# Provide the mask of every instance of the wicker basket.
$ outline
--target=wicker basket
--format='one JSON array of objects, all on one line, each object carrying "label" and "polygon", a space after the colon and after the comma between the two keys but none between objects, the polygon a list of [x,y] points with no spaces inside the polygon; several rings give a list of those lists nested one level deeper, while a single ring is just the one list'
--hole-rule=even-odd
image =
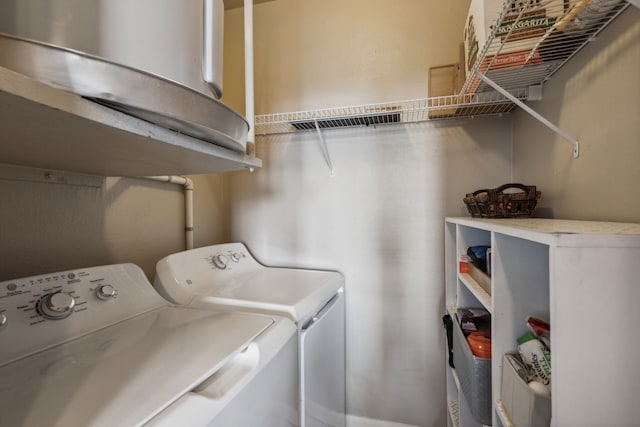
[{"label": "wicker basket", "polygon": [[[531,186],[515,183],[506,184],[494,189],[482,189],[466,195],[463,200],[466,205],[468,210],[472,217],[497,218],[510,218],[514,217],[531,216],[541,196],[541,192],[536,190],[536,186]],[[523,190],[520,192],[504,192],[509,189],[518,189]]]}]

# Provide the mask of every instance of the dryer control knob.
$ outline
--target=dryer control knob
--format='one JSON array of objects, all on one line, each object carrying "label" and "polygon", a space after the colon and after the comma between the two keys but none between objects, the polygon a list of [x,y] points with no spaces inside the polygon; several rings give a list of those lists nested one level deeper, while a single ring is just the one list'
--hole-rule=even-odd
[{"label": "dryer control knob", "polygon": [[117,295],[117,290],[113,286],[106,284],[108,285],[103,285],[99,286],[96,290],[96,294],[97,298],[103,301],[105,301],[109,300],[113,298]]},{"label": "dryer control knob", "polygon": [[213,255],[212,261],[215,267],[219,269],[224,269],[226,268],[228,263],[228,259],[225,255],[219,254],[214,256]]},{"label": "dryer control knob", "polygon": [[7,315],[6,317],[5,313],[0,313],[0,328],[4,327],[6,325],[7,321]]},{"label": "dryer control knob", "polygon": [[231,260],[236,263],[238,263],[241,259],[241,254],[237,252],[236,252],[231,255]]},{"label": "dryer control knob", "polygon": [[66,318],[73,312],[75,304],[75,300],[70,294],[59,291],[57,292],[44,295],[37,303],[37,308],[40,314],[44,317],[51,320],[57,320]]}]

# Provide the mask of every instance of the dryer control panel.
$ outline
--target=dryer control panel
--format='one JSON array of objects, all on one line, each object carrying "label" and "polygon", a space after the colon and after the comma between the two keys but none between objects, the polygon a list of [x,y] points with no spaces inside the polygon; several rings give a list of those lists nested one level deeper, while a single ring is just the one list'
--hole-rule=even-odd
[{"label": "dryer control panel", "polygon": [[206,259],[212,265],[218,269],[223,270],[234,267],[234,264],[238,264],[247,258],[246,250],[242,250],[242,248],[230,248],[226,250],[222,250],[218,249],[217,251],[211,253]]},{"label": "dryer control panel", "polygon": [[0,366],[15,359],[66,341],[167,304],[155,291],[144,275],[140,268],[132,264],[109,265],[29,277],[0,282]]},{"label": "dryer control panel", "polygon": [[178,304],[189,305],[196,295],[209,294],[211,289],[236,285],[247,277],[267,268],[256,261],[244,244],[237,242],[203,247],[173,254],[164,258],[157,263],[154,285],[160,294],[168,300]]}]

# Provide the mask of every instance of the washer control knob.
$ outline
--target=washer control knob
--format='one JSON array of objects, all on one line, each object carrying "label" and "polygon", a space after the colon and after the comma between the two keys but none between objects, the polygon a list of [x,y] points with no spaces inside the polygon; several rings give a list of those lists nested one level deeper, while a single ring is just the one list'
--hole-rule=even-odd
[{"label": "washer control knob", "polygon": [[7,315],[6,317],[5,313],[0,313],[0,328],[4,327],[6,325],[7,321]]},{"label": "washer control knob", "polygon": [[40,314],[44,317],[51,320],[57,320],[66,318],[73,312],[75,304],[75,300],[70,294],[60,291],[44,295],[37,303],[37,308]]},{"label": "washer control knob", "polygon": [[238,263],[241,259],[241,254],[237,252],[236,252],[231,255],[231,260],[236,263]]},{"label": "washer control knob", "polygon": [[219,254],[214,256],[213,255],[212,261],[215,267],[219,269],[223,270],[227,267],[228,263],[228,259],[225,255]]},{"label": "washer control knob", "polygon": [[117,290],[111,285],[106,284],[98,287],[95,292],[98,299],[105,301],[109,300],[113,298],[117,295]]}]

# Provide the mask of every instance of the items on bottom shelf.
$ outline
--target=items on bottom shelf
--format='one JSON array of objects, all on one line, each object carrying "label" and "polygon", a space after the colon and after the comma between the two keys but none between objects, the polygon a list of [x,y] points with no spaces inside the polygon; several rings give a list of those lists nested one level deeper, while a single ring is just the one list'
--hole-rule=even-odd
[{"label": "items on bottom shelf", "polygon": [[550,327],[549,323],[541,319],[530,316],[526,318],[526,325],[531,332],[525,334],[518,338],[518,351],[528,368],[532,371],[535,376],[537,381],[541,382],[551,390],[551,384]]},{"label": "items on bottom shelf", "polygon": [[[469,342],[468,337],[475,333],[483,337],[483,343],[487,344],[486,338],[490,337],[491,326],[489,312],[483,308],[460,308],[455,315],[456,319],[453,323],[453,358],[461,389],[470,412],[474,419],[482,424],[491,425],[492,421],[491,376],[491,357],[481,357],[475,355]],[[481,355],[483,350],[476,347],[476,353],[479,349]]]},{"label": "items on bottom shelf", "polygon": [[472,332],[484,332],[490,334],[491,330],[491,319],[490,314],[485,308],[459,308],[457,311],[457,319],[465,335],[466,336]]},{"label": "items on bottom shelf", "polygon": [[526,320],[527,326],[531,331],[518,338],[518,353],[508,353],[504,355],[501,396],[502,403],[513,424],[517,426],[533,427],[549,425],[551,416],[551,366],[550,349],[546,343],[550,341],[550,326],[546,321],[529,316]]},{"label": "items on bottom shelf", "polygon": [[536,338],[534,334],[529,332],[519,338],[518,339],[518,351],[523,361],[528,369],[532,370],[535,376],[535,381],[540,382],[550,388],[551,386],[551,362],[549,350],[546,347],[541,341]]},{"label": "items on bottom shelf", "polygon": [[550,324],[543,320],[530,316],[526,320],[528,328],[535,334],[537,338],[541,340],[549,350],[551,350],[550,333]]},{"label": "items on bottom shelf", "polygon": [[549,426],[551,417],[551,403],[550,394],[547,388],[539,382],[532,382],[540,386],[531,386],[531,383],[527,382],[528,374],[518,354],[514,353],[509,353],[504,356],[502,374],[501,401],[513,425],[520,427],[536,427]]}]

